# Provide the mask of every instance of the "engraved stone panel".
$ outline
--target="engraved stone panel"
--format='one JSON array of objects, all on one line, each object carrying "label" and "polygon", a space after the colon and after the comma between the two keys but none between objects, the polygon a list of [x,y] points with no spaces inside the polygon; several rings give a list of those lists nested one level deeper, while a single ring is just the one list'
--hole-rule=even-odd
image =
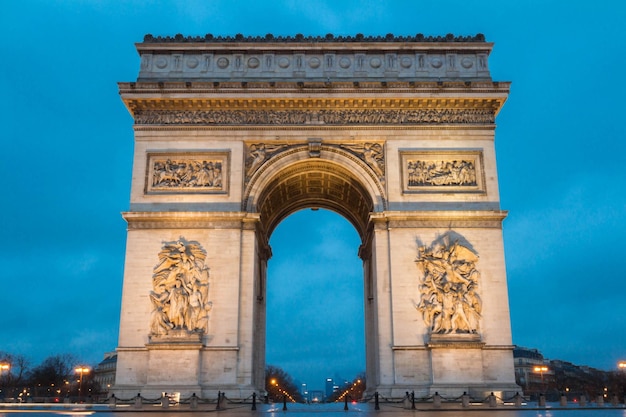
[{"label": "engraved stone panel", "polygon": [[429,193],[467,192],[486,192],[482,159],[482,152],[478,150],[424,150],[422,151],[401,151],[403,190],[406,193],[422,192]]},{"label": "engraved stone panel", "polygon": [[229,164],[229,152],[199,152],[173,153],[153,152],[148,154],[145,193],[149,194],[168,193],[228,193]]}]

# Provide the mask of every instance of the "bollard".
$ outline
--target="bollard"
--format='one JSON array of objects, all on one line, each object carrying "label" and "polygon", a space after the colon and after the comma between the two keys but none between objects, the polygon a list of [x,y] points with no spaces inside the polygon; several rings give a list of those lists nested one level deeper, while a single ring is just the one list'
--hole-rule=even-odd
[{"label": "bollard", "polygon": [[467,408],[469,407],[469,403],[470,399],[466,392],[464,392],[462,396],[462,406],[463,408]]},{"label": "bollard", "polygon": [[379,403],[379,394],[376,390],[375,395],[375,410],[380,410]]},{"label": "bollard", "polygon": [[562,407],[566,407],[567,405],[567,396],[563,394],[562,394],[560,398],[560,406]]},{"label": "bollard", "polygon": [[441,402],[441,397],[438,393],[436,391],[433,397],[433,402],[434,408],[441,408],[442,400]]},{"label": "bollard", "polygon": [[518,393],[520,392],[516,392],[516,394],[514,398],[515,407],[521,407],[522,405],[522,396]]},{"label": "bollard", "polygon": [[585,395],[583,393],[580,398],[580,402],[579,403],[581,407],[586,407],[587,403],[587,400]]},{"label": "bollard", "polygon": [[193,409],[197,409],[198,405],[198,398],[194,392],[190,400],[190,408]]},{"label": "bollard", "polygon": [[495,408],[497,405],[496,397],[495,396],[493,392],[492,391],[488,398],[489,406],[491,408]]},{"label": "bollard", "polygon": [[348,397],[346,394],[344,397],[344,410],[347,411],[348,411]]},{"label": "bollard", "polygon": [[603,407],[604,405],[604,398],[602,394],[601,394],[597,396],[597,400],[596,400],[598,408],[599,407]]},{"label": "bollard", "polygon": [[544,394],[542,393],[540,393],[538,401],[538,406],[541,407],[545,407],[546,405],[546,399]]},{"label": "bollard", "polygon": [[115,394],[112,394],[109,400],[109,407],[111,408],[115,408],[116,406],[116,399]]},{"label": "bollard", "polygon": [[137,409],[141,409],[142,407],[142,399],[140,394],[139,392],[135,398],[134,403],[134,408]]},{"label": "bollard", "polygon": [[287,398],[285,394],[283,397],[283,411],[287,411],[287,403],[286,398]]},{"label": "bollard", "polygon": [[252,411],[256,410],[256,393],[253,393],[252,398],[252,405],[251,409]]},{"label": "bollard", "polygon": [[410,398],[408,390],[406,393],[405,391],[405,396],[403,400],[403,405],[404,409],[410,409]]},{"label": "bollard", "polygon": [[167,409],[169,406],[169,398],[166,392],[162,396],[161,400],[161,404],[162,408]]}]

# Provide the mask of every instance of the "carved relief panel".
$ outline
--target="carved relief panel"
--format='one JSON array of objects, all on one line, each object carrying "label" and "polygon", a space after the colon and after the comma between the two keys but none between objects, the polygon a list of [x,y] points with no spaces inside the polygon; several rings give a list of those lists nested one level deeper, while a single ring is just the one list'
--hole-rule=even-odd
[{"label": "carved relief panel", "polygon": [[164,153],[160,152],[148,153],[145,193],[147,194],[168,193],[228,193],[229,163],[229,152],[202,152]]},{"label": "carved relief panel", "polygon": [[170,334],[186,335],[201,334],[207,330],[209,315],[213,303],[208,300],[209,286],[209,269],[204,263],[207,253],[197,241],[187,241],[184,237],[180,237],[178,241],[164,242],[162,249],[158,254],[159,262],[154,268],[152,277],[153,289],[150,294],[152,308],[150,329],[151,341]]},{"label": "carved relief panel", "polygon": [[419,246],[416,262],[420,273],[420,302],[415,307],[421,313],[430,335],[462,334],[478,335],[482,306],[482,302],[478,293],[480,274],[476,266],[479,258],[469,243],[460,236],[450,232],[435,240],[430,246]]},{"label": "carved relief panel", "polygon": [[246,185],[255,173],[266,161],[275,156],[288,150],[304,147],[307,147],[310,158],[316,158],[320,157],[322,145],[327,149],[341,149],[349,152],[366,164],[370,168],[377,179],[384,185],[385,179],[385,162],[384,143],[380,142],[369,142],[346,144],[341,145],[330,143],[326,143],[319,139],[310,139],[304,143],[282,143],[278,142],[266,143],[251,142],[246,145],[245,168],[245,180]]},{"label": "carved relief panel", "polygon": [[485,193],[484,173],[482,159],[482,152],[478,150],[425,150],[423,151],[401,151],[402,176],[403,192],[408,193],[422,192],[431,193],[470,192]]}]

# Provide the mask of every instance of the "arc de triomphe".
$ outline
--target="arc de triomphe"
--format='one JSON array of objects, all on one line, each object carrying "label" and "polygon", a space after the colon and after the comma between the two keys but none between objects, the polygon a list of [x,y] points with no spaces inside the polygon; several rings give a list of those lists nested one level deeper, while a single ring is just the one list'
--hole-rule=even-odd
[{"label": "arc de triomphe", "polygon": [[503,395],[516,391],[502,233],[505,212],[500,209],[494,142],[496,116],[508,97],[510,83],[492,81],[487,60],[493,46],[480,35],[469,37],[362,37],[272,37],[155,37],[148,35],[136,46],[141,58],[137,81],[119,83],[120,96],[134,119],[135,144],[130,209],[124,215],[128,228],[115,393],[121,398],[141,394],[152,397],[166,391],[212,398],[220,391],[232,398],[245,398],[264,389],[266,271],[271,252],[268,239],[279,221],[302,208],[326,208],[341,214],[352,223],[362,239],[359,254],[363,262],[367,380],[368,390],[397,398],[412,390],[418,395],[497,392]]}]

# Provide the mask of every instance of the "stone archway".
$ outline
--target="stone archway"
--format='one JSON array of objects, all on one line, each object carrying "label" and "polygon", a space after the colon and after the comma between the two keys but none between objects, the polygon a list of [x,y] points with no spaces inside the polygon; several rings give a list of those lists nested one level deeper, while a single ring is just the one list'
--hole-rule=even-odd
[{"label": "stone archway", "polygon": [[301,207],[331,208],[351,221],[362,239],[359,255],[363,261],[368,390],[397,398],[412,390],[418,395],[440,394],[453,397],[465,391],[475,394],[515,392],[506,280],[501,229],[506,213],[500,209],[495,156],[495,118],[508,96],[509,83],[491,81],[487,59],[493,45],[481,37],[322,38],[220,38],[156,38],[148,35],[137,47],[142,61],[137,81],[119,84],[121,97],[134,119],[135,145],[130,210],[124,214],[128,230],[115,394],[126,398],[139,392],[148,397],[167,392],[214,397],[219,390],[239,399],[263,390],[266,261],[272,256],[268,238],[281,219]]},{"label": "stone archway", "polygon": [[[269,242],[269,238],[277,225],[285,218],[294,212],[306,208],[325,208],[340,214],[352,224],[359,235],[362,243],[359,249],[359,255],[363,262],[364,295],[373,293],[371,274],[371,247],[368,243],[371,238],[372,226],[369,214],[374,211],[375,201],[384,201],[378,192],[382,187],[372,169],[349,153],[336,146],[322,146],[312,155],[308,146],[295,146],[282,157],[278,154],[264,165],[263,174],[250,181],[246,210],[259,213],[260,224],[258,238],[262,242]],[[256,342],[255,351],[262,352],[266,342],[265,321],[265,311],[262,307],[255,318]],[[258,293],[264,298],[267,265],[271,251],[259,251],[259,263],[260,267]],[[365,325],[365,355],[374,353],[376,344],[372,326]],[[261,376],[265,363],[265,354],[254,357],[256,374]],[[375,316],[372,303],[366,299],[363,303],[366,315]],[[375,380],[375,368],[368,369],[368,378]],[[259,380],[257,384],[264,383]]]}]

